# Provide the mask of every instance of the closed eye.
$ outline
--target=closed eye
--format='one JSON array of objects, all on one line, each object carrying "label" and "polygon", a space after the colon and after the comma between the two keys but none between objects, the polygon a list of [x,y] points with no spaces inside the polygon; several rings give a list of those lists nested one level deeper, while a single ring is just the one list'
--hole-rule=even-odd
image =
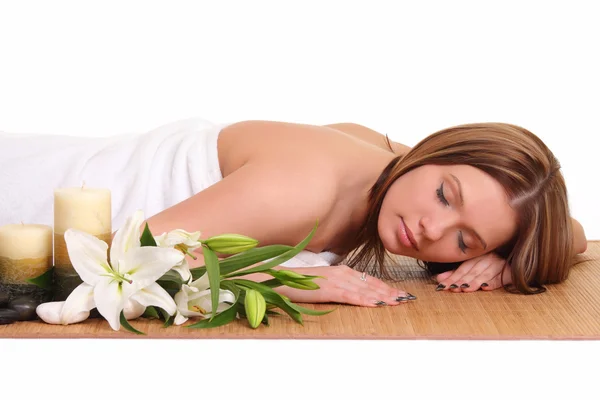
[{"label": "closed eye", "polygon": [[445,197],[443,191],[443,181],[442,183],[438,189],[436,189],[436,192],[437,196],[441,203],[445,205],[445,206],[449,206],[449,203]]},{"label": "closed eye", "polygon": [[[449,202],[448,201],[444,195],[443,188],[444,183],[442,182],[440,186],[436,191],[437,196],[440,202],[445,206],[449,206]],[[458,246],[462,253],[466,254],[467,249],[469,248],[465,243],[463,237],[462,231],[458,231]]]},{"label": "closed eye", "polygon": [[463,239],[462,231],[459,231],[458,234],[458,244],[461,251],[465,254],[466,254],[466,251],[468,248],[465,243]]}]

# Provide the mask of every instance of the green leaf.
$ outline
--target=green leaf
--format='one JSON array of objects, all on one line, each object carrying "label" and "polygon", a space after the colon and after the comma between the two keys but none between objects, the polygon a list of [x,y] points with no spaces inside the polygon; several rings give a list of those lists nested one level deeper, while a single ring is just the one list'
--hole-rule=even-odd
[{"label": "green leaf", "polygon": [[304,249],[308,244],[314,235],[318,226],[318,222],[313,229],[307,237],[303,241],[293,248],[282,254],[276,257],[272,260],[259,266],[235,273],[228,274],[224,275],[228,277],[228,278],[240,276],[258,272],[262,272],[289,260],[294,257]]},{"label": "green leaf", "polygon": [[265,313],[263,317],[263,321],[262,319],[261,323],[267,326],[269,326],[268,315]]},{"label": "green leaf", "polygon": [[148,306],[142,315],[142,317],[152,319],[160,319],[160,317],[158,313],[154,307],[152,306]]},{"label": "green leaf", "polygon": [[163,327],[167,327],[173,324],[174,317],[171,316],[162,308],[157,307],[158,311],[161,313],[162,317],[162,318],[165,322],[163,326]]},{"label": "green leaf", "polygon": [[157,244],[149,228],[148,223],[146,223],[144,230],[140,238],[140,243],[142,247],[150,246],[153,247],[157,247]]},{"label": "green leaf", "polygon": [[194,324],[187,326],[187,328],[211,328],[220,326],[225,325],[235,320],[237,313],[237,307],[234,303],[230,308],[216,315],[211,319],[205,319],[198,322]]},{"label": "green leaf", "polygon": [[337,309],[318,311],[320,310],[315,310],[303,307],[291,302],[284,299],[285,302],[291,307],[297,311],[303,314],[315,316],[319,316],[328,314],[336,310]]},{"label": "green leaf", "polygon": [[50,290],[53,286],[53,281],[54,277],[53,273],[54,271],[54,267],[52,267],[42,274],[36,277],[28,279],[26,281],[43,289]]},{"label": "green leaf", "polygon": [[120,318],[120,322],[123,327],[133,333],[141,335],[145,335],[146,334],[132,327],[127,320],[124,315],[123,311],[121,311]]},{"label": "green leaf", "polygon": [[216,254],[211,250],[204,246],[202,246],[203,253],[206,264],[210,287],[211,293],[211,301],[212,305],[211,316],[211,320],[215,318],[215,315],[217,311],[219,295],[220,281],[220,275],[219,260]]},{"label": "green leaf", "polygon": [[169,316],[165,321],[163,327],[167,328],[171,326],[174,322],[174,316]]},{"label": "green leaf", "polygon": [[[227,258],[220,261],[220,270],[222,275],[227,274],[257,263],[280,255],[293,248],[292,246],[280,245],[270,245],[258,248],[254,248]],[[199,278],[207,271],[205,266],[190,269],[194,280]]]},{"label": "green leaf", "polygon": [[172,296],[180,290],[183,283],[184,283],[179,273],[173,270],[168,270],[164,275],[159,278],[156,282]]},{"label": "green leaf", "polygon": [[165,281],[174,282],[180,285],[183,284],[183,280],[178,272],[171,269],[172,270],[168,270],[165,274],[161,276],[158,280]]},{"label": "green leaf", "polygon": [[236,303],[237,312],[241,319],[242,318],[247,318],[246,312],[245,309],[245,305],[242,301],[238,301],[240,302]]},{"label": "green leaf", "polygon": [[268,287],[273,288],[278,287],[284,285],[277,279],[272,279],[261,282],[260,283]]}]

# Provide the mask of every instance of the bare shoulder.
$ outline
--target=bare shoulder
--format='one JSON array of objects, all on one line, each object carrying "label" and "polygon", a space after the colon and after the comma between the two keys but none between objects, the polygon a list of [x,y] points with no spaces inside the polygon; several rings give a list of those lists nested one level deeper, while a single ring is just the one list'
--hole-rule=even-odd
[{"label": "bare shoulder", "polygon": [[347,123],[338,123],[326,125],[327,127],[338,130],[377,147],[389,151],[391,149],[396,155],[403,155],[410,151],[410,147],[400,143],[391,140],[386,135],[368,127],[359,124],[346,122]]},{"label": "bare shoulder", "polygon": [[356,141],[342,132],[328,127],[315,125],[274,121],[251,120],[235,123],[224,128],[219,137],[219,158],[223,177],[235,171],[247,163],[254,160],[281,162],[285,165],[293,159],[300,160],[305,163],[317,163],[323,168],[332,168],[331,164],[336,162],[331,154],[349,151],[356,146]]}]

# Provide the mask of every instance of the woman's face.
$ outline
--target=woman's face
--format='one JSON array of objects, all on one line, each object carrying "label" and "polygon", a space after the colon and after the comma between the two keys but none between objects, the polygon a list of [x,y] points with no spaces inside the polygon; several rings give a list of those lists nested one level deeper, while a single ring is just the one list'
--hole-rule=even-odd
[{"label": "woman's face", "polygon": [[425,165],[408,172],[395,181],[387,192],[381,207],[378,223],[378,231],[385,248],[392,253],[433,262],[460,262],[490,252],[506,242],[513,236],[517,228],[517,215],[510,206],[502,186],[493,178],[477,168],[466,165]]}]

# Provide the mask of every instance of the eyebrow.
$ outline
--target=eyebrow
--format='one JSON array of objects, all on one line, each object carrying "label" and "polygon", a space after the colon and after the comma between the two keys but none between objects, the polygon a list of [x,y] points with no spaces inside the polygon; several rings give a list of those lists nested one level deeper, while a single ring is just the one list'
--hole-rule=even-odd
[{"label": "eyebrow", "polygon": [[[449,174],[453,179],[456,183],[458,187],[458,189],[461,207],[462,206],[464,205],[464,199],[462,190],[462,186],[460,181],[455,175],[451,174]],[[484,251],[487,247],[487,244],[483,238],[474,230],[472,229],[473,234],[477,237],[482,244],[484,248]]]}]

